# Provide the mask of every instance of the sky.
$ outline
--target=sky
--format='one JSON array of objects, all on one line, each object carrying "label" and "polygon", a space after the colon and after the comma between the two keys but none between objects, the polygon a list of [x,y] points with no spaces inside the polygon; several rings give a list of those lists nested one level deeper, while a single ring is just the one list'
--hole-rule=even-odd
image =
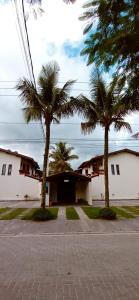
[{"label": "sky", "polygon": [[[73,79],[77,80],[70,95],[76,96],[82,93],[89,97],[89,77],[92,66],[86,66],[87,59],[79,55],[83,47],[84,41],[83,30],[85,24],[78,19],[83,12],[82,4],[86,1],[82,0],[77,0],[74,5],[67,5],[61,0],[42,0],[43,13],[34,18],[33,11],[25,4],[25,8],[27,19],[27,25],[33,64],[35,77],[37,79],[42,65],[47,63],[52,60],[56,60],[60,67],[59,86],[63,85],[66,80]],[[1,39],[0,60],[1,71],[0,76],[0,147],[7,149],[15,150],[32,157],[42,166],[44,145],[43,143],[33,143],[31,139],[43,139],[42,129],[40,124],[25,124],[24,117],[22,109],[23,105],[20,100],[17,92],[15,86],[18,80],[23,77],[30,78],[26,64],[20,33],[15,10],[14,1],[0,1],[0,35]],[[92,134],[84,136],[81,132],[80,125],[81,120],[76,114],[73,118],[61,120],[61,125],[52,125],[51,132],[51,143],[57,142],[63,140],[76,149],[74,151],[80,158],[72,163],[73,168],[77,168],[83,160],[87,160],[93,156],[103,153],[103,130],[98,127]],[[116,134],[112,130],[110,134],[110,139],[115,139],[110,144],[110,150],[116,150],[128,147],[134,150],[138,150],[139,142],[133,141],[119,142],[119,139],[131,138],[126,131]],[[139,122],[139,118],[137,113],[127,118],[133,125],[132,128],[134,133],[138,132]],[[110,76],[104,73],[104,78],[108,81]],[[27,142],[19,142],[19,139],[27,139]]]}]

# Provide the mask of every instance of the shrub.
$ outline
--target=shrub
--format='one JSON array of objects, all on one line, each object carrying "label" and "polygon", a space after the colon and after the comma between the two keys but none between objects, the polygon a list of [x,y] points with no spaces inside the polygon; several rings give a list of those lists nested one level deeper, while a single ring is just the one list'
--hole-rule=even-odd
[{"label": "shrub", "polygon": [[55,219],[55,217],[51,212],[50,210],[46,209],[38,208],[40,209],[38,209],[32,214],[31,219],[35,221],[46,221],[50,220]]},{"label": "shrub", "polygon": [[80,205],[88,205],[88,203],[85,199],[81,198],[80,197],[77,201],[77,204]]},{"label": "shrub", "polygon": [[100,209],[99,213],[98,218],[109,220],[112,220],[116,219],[116,212],[115,212],[110,208],[105,208],[107,207]]}]

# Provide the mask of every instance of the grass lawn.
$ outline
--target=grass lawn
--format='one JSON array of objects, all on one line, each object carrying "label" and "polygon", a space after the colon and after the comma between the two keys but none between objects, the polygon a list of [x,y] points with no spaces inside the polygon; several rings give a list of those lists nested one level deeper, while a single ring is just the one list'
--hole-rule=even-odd
[{"label": "grass lawn", "polygon": [[122,206],[123,208],[132,213],[136,215],[139,215],[139,207],[133,206]]},{"label": "grass lawn", "polygon": [[99,212],[101,208],[99,207],[82,207],[82,209],[84,212],[88,217],[88,218],[93,219],[94,219],[98,218]]},{"label": "grass lawn", "polygon": [[[34,208],[30,209],[27,213],[23,214],[23,215],[21,219],[24,220],[33,220],[33,214],[39,209],[37,208]],[[56,219],[58,215],[58,208],[56,207],[52,208],[46,208],[46,210],[48,210],[52,215],[52,219]]]},{"label": "grass lawn", "polygon": [[133,218],[135,218],[135,216],[131,213],[122,209],[122,207],[110,207],[114,210],[112,211],[115,211],[118,216],[128,219]]},{"label": "grass lawn", "polygon": [[70,220],[74,220],[79,219],[79,216],[74,207],[66,207],[66,218]]},{"label": "grass lawn", "polygon": [[27,209],[25,208],[18,208],[14,209],[14,210],[9,208],[7,211],[7,214],[3,215],[5,216],[0,216],[0,220],[10,220],[14,219],[19,215],[23,213],[21,212],[23,212]]},{"label": "grass lawn", "polygon": [[11,209],[7,207],[5,208],[0,208],[0,214],[2,214],[8,211],[9,210]]}]

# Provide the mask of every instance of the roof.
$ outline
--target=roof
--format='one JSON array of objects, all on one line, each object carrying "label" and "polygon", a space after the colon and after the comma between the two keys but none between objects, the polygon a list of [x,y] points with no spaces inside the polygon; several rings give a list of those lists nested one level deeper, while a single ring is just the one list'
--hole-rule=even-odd
[{"label": "roof", "polygon": [[[128,153],[132,154],[136,156],[139,156],[139,152],[132,150],[131,150],[127,148],[126,148],[124,149],[123,149],[115,151],[109,153],[109,156],[116,155],[122,153]],[[91,163],[97,161],[95,160],[99,160],[103,158],[104,156],[105,155],[100,155],[98,156],[92,157],[91,159],[82,163],[78,168],[78,169],[83,168],[87,166]]]},{"label": "roof", "polygon": [[74,178],[80,181],[90,181],[90,178],[89,177],[78,173],[73,171],[66,171],[64,172],[60,172],[46,177],[46,180],[49,181],[53,181],[57,179],[65,179]]},{"label": "roof", "polygon": [[39,166],[37,162],[32,158],[28,156],[21,154],[16,151],[12,151],[8,149],[8,150],[1,148],[0,147],[0,152],[3,152],[14,156],[23,158],[29,160],[35,167],[39,169]]}]

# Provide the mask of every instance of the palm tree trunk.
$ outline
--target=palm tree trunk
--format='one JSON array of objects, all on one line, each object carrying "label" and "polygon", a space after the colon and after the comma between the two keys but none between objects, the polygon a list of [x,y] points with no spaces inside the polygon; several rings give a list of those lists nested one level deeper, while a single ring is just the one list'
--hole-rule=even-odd
[{"label": "palm tree trunk", "polygon": [[104,141],[104,172],[105,188],[105,207],[109,207],[109,184],[108,169],[108,152],[109,150],[108,143],[109,127],[105,127],[105,132],[104,136],[105,134]]},{"label": "palm tree trunk", "polygon": [[45,149],[44,153],[43,170],[43,174],[42,185],[41,196],[42,194],[41,202],[41,206],[44,210],[45,209],[45,205],[46,189],[46,178],[47,174],[48,162],[49,151],[50,139],[50,122],[45,121],[47,122],[45,122],[46,130],[46,134]]}]

